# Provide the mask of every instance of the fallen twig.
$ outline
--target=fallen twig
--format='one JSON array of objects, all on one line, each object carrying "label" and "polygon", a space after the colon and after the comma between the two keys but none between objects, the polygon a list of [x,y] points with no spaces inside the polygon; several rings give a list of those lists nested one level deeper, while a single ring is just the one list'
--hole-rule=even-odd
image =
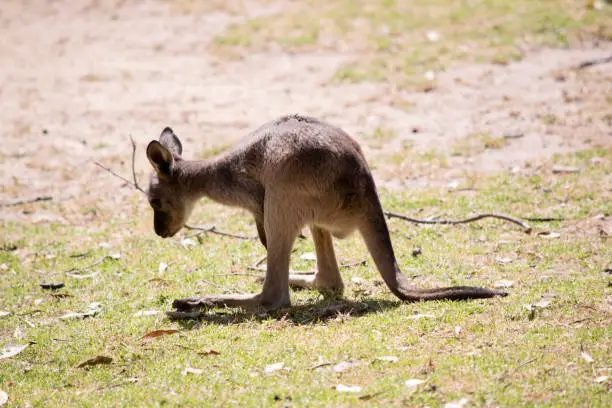
[{"label": "fallen twig", "polygon": [[611,55],[607,57],[606,57],[589,60],[587,60],[579,64],[574,68],[576,69],[582,69],[597,65],[603,64],[607,63],[612,62],[612,55]]},{"label": "fallen twig", "polygon": [[251,237],[243,235],[226,232],[218,230],[215,225],[208,227],[196,227],[187,225],[183,225],[185,229],[199,231],[201,232],[195,235],[199,236],[203,234],[210,233],[214,233],[219,235],[226,236],[239,239],[247,240],[251,240],[257,237]]},{"label": "fallen twig", "polygon": [[267,260],[267,254],[264,255],[254,263],[254,266],[258,266],[262,264],[263,262]]},{"label": "fallen twig", "polygon": [[135,167],[136,143],[130,134],[130,139],[132,146],[132,161],[131,163],[133,180],[133,184],[135,188],[144,193],[144,191],[139,185],[136,174]]},{"label": "fallen twig", "polygon": [[32,199],[20,199],[13,201],[5,203],[0,203],[0,207],[7,207],[16,206],[24,204],[28,204],[33,203],[45,201],[51,201],[53,197],[47,196],[42,196],[40,197],[36,197]]},{"label": "fallen twig", "polygon": [[341,268],[350,268],[360,266],[366,266],[367,264],[367,260],[360,260],[362,261],[358,261],[349,263],[345,263],[340,265]]},{"label": "fallen twig", "polygon": [[524,217],[523,219],[527,221],[534,222],[546,222],[561,221],[565,221],[565,218],[561,217]]},{"label": "fallen twig", "polygon": [[145,191],[137,184],[128,180],[124,177],[114,172],[114,171],[98,162],[99,161],[93,161],[94,164],[110,173],[114,176],[120,179],[129,185],[130,185],[139,191],[143,193],[145,193]]},{"label": "fallen twig", "polygon": [[95,266],[102,264],[105,260],[109,259],[113,260],[116,259],[111,256],[107,255],[102,257],[102,258],[95,262],[84,266],[78,267],[73,267],[64,271],[65,274],[69,274],[76,271],[85,271]]},{"label": "fallen twig", "polygon": [[400,214],[388,211],[384,211],[384,214],[389,218],[396,218],[419,224],[448,224],[452,225],[468,223],[480,220],[486,218],[495,218],[507,221],[521,226],[526,233],[530,233],[532,229],[528,224],[516,218],[507,215],[494,213],[482,213],[465,219],[457,220],[427,220],[417,219]]},{"label": "fallen twig", "polygon": [[[358,266],[363,266],[367,265],[367,260],[357,261],[359,262],[344,263],[339,265],[340,268],[344,268],[346,269]],[[247,266],[247,270],[266,272],[267,270],[266,266],[260,266],[260,264],[255,264]],[[316,270],[309,270],[301,271],[289,270],[290,274],[295,275],[312,275],[316,273]],[[231,275],[236,275],[234,274],[228,274]]]}]

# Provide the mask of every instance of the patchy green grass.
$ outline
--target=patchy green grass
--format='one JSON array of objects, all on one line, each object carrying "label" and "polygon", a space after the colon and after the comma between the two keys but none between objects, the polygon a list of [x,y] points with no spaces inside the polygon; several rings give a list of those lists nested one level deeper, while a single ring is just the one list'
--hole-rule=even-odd
[{"label": "patchy green grass", "polygon": [[543,46],[565,47],[586,40],[599,39],[612,40],[612,8],[608,3],[597,2],[598,7],[593,7],[593,2],[570,0],[533,1],[475,0],[361,1],[355,0],[311,0],[285,6],[281,12],[251,19],[233,25],[215,39],[215,47],[223,53],[238,54],[275,48],[293,52],[306,52],[330,50],[358,56],[337,70],[336,79],[346,81],[387,81],[399,86],[414,86],[428,90],[436,86],[427,73],[443,70],[457,61],[486,61],[502,64],[521,59],[526,49]]},{"label": "patchy green grass", "polygon": [[[385,208],[419,217],[437,216],[457,218],[480,212],[493,211],[525,216],[565,217],[564,221],[535,224],[536,231],[528,236],[514,225],[491,219],[460,226],[417,226],[393,219],[389,223],[400,264],[416,286],[458,284],[492,286],[499,280],[513,281],[508,298],[465,302],[402,303],[388,293],[358,236],[336,243],[340,262],[368,261],[367,265],[345,269],[346,300],[326,300],[313,291],[293,292],[293,308],[268,314],[253,315],[233,310],[213,310],[199,321],[172,322],[163,315],[134,316],[144,310],[167,311],[173,298],[205,293],[257,291],[255,272],[246,269],[265,253],[259,242],[207,234],[185,249],[180,238],[162,240],[153,235],[147,203],[135,195],[128,218],[116,217],[112,210],[99,209],[100,221],[84,226],[3,222],[0,243],[0,312],[0,344],[31,344],[21,354],[0,361],[0,385],[15,406],[352,406],[361,404],[387,406],[438,406],[467,397],[470,406],[611,406],[610,380],[595,380],[610,374],[610,275],[603,270],[611,267],[612,249],[602,224],[612,216],[611,181],[612,151],[593,150],[556,158],[531,174],[515,175],[507,173],[474,180],[475,191],[454,193],[432,188],[397,193],[381,192]],[[192,224],[216,224],[218,229],[251,235],[256,233],[252,222],[245,214],[204,201],[192,218]],[[313,269],[312,262],[299,259],[301,254],[313,251],[311,239],[297,240],[292,267],[300,270]],[[98,314],[84,319],[58,319],[69,312],[83,312],[95,302],[100,304]],[[98,355],[112,357],[111,364],[80,368],[79,364]],[[552,174],[552,164],[579,166],[578,174]],[[162,328],[179,331],[145,342],[143,335]],[[55,291],[43,290],[38,284],[63,282],[65,287]],[[337,384],[362,387],[355,393],[335,391]],[[409,378],[425,380],[415,391],[404,384]],[[60,211],[62,203],[36,203],[50,211]],[[265,366],[283,362],[282,369],[265,374]],[[337,363],[351,361],[356,365],[337,373]],[[543,308],[530,306],[544,299],[551,302]],[[201,374],[185,373],[186,368],[202,369]],[[558,233],[558,237],[536,234],[542,231]],[[421,248],[422,255],[411,256],[414,248]],[[397,362],[379,358],[388,356],[397,357]],[[337,313],[328,306],[342,305]],[[588,363],[581,350],[594,360]]]},{"label": "patchy green grass", "polygon": [[501,149],[510,143],[508,139],[504,137],[496,137],[486,133],[473,133],[455,142],[451,149],[451,156],[471,156],[482,153],[488,149]]}]

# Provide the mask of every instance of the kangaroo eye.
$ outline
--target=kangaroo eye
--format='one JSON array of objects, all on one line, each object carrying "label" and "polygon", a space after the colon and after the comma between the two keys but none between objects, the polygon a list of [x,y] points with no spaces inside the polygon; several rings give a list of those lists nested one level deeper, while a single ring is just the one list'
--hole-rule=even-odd
[{"label": "kangaroo eye", "polygon": [[161,210],[162,206],[161,201],[160,199],[154,199],[150,201],[150,203],[151,207],[155,210]]}]

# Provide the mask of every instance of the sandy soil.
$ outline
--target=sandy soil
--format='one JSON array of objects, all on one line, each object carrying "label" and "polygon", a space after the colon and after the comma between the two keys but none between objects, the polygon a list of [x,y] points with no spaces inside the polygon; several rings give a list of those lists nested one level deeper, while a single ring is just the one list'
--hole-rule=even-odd
[{"label": "sandy soil", "polygon": [[[1,86],[0,203],[48,195],[74,209],[91,202],[119,203],[134,192],[91,162],[96,159],[129,177],[131,150],[129,135],[133,136],[139,147],[135,168],[141,176],[149,172],[143,146],[169,124],[183,140],[185,157],[193,157],[211,146],[226,145],[268,120],[283,114],[297,112],[322,117],[346,129],[365,145],[366,153],[374,158],[387,154],[408,143],[420,149],[447,151],[468,135],[480,132],[497,137],[517,135],[503,148],[451,159],[450,166],[436,173],[435,177],[446,181],[467,170],[494,172],[555,154],[593,146],[612,146],[612,124],[605,100],[612,95],[612,63],[577,71],[570,69],[583,60],[605,57],[612,53],[612,43],[582,49],[540,50],[509,66],[465,65],[440,75],[434,92],[398,92],[380,83],[332,84],[329,79],[340,64],[356,56],[343,54],[319,53],[292,55],[277,53],[255,54],[237,61],[223,61],[209,53],[209,42],[229,24],[242,19],[241,15],[219,12],[182,14],[163,1],[100,1],[82,2],[33,0],[3,3],[0,7],[0,76]],[[393,130],[396,137],[380,146],[371,145],[369,136],[378,127]],[[31,215],[18,206],[1,208],[0,218],[32,220]],[[275,11],[280,3],[266,2],[264,6],[246,2],[248,16]],[[375,173],[382,183],[398,175],[382,168]],[[403,174],[388,185],[407,186],[412,176]],[[408,109],[394,106],[397,99],[410,101]],[[46,220],[50,215],[39,214],[37,220]]]}]

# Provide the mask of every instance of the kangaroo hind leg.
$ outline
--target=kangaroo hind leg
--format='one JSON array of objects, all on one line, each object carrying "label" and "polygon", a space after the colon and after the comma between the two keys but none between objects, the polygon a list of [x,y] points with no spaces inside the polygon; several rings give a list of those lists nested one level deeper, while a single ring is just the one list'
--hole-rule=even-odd
[{"label": "kangaroo hind leg", "polygon": [[289,278],[289,282],[292,287],[314,289],[318,290],[325,294],[332,294],[335,296],[341,296],[343,292],[344,286],[335,255],[331,233],[325,229],[312,225],[311,230],[314,242],[317,261],[317,269],[314,275],[309,275],[291,274]]}]

